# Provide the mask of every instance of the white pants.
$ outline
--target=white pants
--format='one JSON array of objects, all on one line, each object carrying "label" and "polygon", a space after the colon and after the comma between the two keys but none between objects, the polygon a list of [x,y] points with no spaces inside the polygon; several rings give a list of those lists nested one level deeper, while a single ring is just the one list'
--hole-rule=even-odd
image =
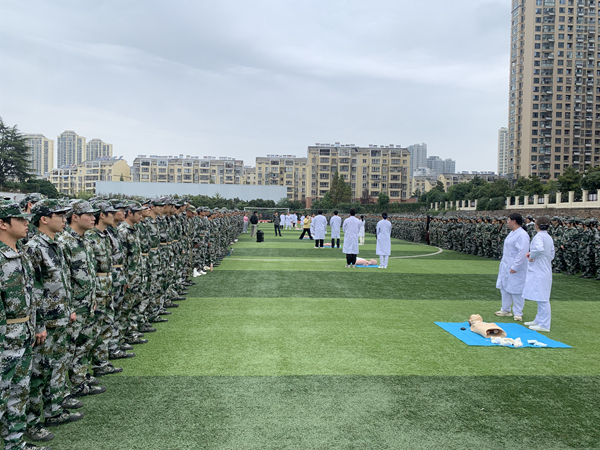
[{"label": "white pants", "polygon": [[534,320],[538,325],[544,328],[550,329],[551,321],[551,309],[549,301],[538,301],[537,303],[538,305],[537,314]]},{"label": "white pants", "polygon": [[502,304],[502,311],[507,312],[511,312],[511,305],[513,311],[512,311],[515,316],[523,316],[524,301],[523,297],[519,294],[511,294],[501,288]]},{"label": "white pants", "polygon": [[380,255],[380,267],[388,268],[387,267],[388,263],[389,255]]},{"label": "white pants", "polygon": [[359,236],[359,245],[364,245],[364,240],[365,240],[364,236]]}]

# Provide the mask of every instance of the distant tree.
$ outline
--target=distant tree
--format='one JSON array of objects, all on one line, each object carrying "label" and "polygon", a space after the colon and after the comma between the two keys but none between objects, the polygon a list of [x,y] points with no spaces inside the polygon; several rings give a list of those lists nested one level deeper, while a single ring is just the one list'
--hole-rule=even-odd
[{"label": "distant tree", "polygon": [[581,188],[587,190],[591,193],[595,193],[600,187],[600,168],[596,168],[598,169],[593,169],[588,171],[584,176],[581,181]]},{"label": "distant tree", "polygon": [[418,188],[412,193],[412,197],[416,197],[417,199],[421,196],[421,192],[419,188]]},{"label": "distant tree", "polygon": [[384,210],[389,205],[390,201],[390,199],[388,195],[382,192],[380,192],[378,196],[378,200],[377,201],[378,207],[380,210]]},{"label": "distant tree", "polygon": [[364,204],[368,204],[371,203],[371,200],[368,189],[364,189],[362,192],[361,198],[360,199],[360,203],[364,205]]},{"label": "distant tree", "polygon": [[506,197],[510,196],[511,192],[511,187],[509,181],[505,179],[497,179],[490,185],[489,192],[490,198],[499,197]]},{"label": "distant tree", "polygon": [[331,195],[331,201],[334,206],[344,202],[350,202],[352,194],[351,187],[348,183],[345,182],[343,175],[340,175],[337,169],[332,179],[329,191]]},{"label": "distant tree", "polygon": [[567,196],[569,191],[574,191],[576,196],[581,196],[581,183],[582,177],[578,170],[573,167],[574,166],[570,166],[565,169],[563,173],[558,179],[558,183],[560,191],[563,195],[563,198]]},{"label": "distant tree", "polygon": [[0,117],[0,185],[4,186],[6,182],[14,180],[20,182],[24,182],[31,176],[29,172],[30,156],[31,151],[24,136],[20,132],[16,126],[10,127],[6,125]]},{"label": "distant tree", "polygon": [[545,192],[545,187],[540,178],[535,175],[525,177],[520,177],[517,181],[514,191],[514,196],[522,196],[543,195]]}]

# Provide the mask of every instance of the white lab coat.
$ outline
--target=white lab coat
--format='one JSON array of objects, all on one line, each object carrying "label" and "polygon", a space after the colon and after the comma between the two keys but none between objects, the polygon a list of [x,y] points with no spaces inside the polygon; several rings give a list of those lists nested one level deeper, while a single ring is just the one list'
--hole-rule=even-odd
[{"label": "white lab coat", "polygon": [[327,226],[327,220],[324,215],[319,214],[313,219],[314,231],[314,239],[325,239],[325,237]]},{"label": "white lab coat", "polygon": [[305,217],[303,214],[300,218],[300,227],[302,228],[304,223],[304,219]]},{"label": "white lab coat", "polygon": [[365,224],[364,220],[362,220],[358,219],[360,223],[360,227],[358,237],[364,237],[365,235]]},{"label": "white lab coat", "polygon": [[386,219],[383,219],[378,222],[376,229],[377,242],[376,247],[376,255],[383,256],[389,256],[391,253],[391,233],[392,227],[391,222]]},{"label": "white lab coat", "polygon": [[340,230],[342,222],[341,218],[339,216],[335,215],[333,216],[332,216],[330,220],[331,234],[331,238],[334,239],[339,239],[340,237]]},{"label": "white lab coat", "polygon": [[297,226],[298,218],[296,214],[292,214],[291,217],[292,226],[296,227]]},{"label": "white lab coat", "polygon": [[[508,234],[504,242],[503,255],[499,270],[496,287],[512,294],[517,294],[521,295],[524,287],[527,273],[527,260],[526,255],[529,248],[529,237],[526,231],[520,227]],[[510,269],[515,270],[516,273],[511,274]]]},{"label": "white lab coat", "polygon": [[552,261],[555,255],[555,250],[552,237],[545,231],[539,231],[533,238],[530,245],[530,258],[536,261],[527,263],[527,272],[525,285],[522,296],[526,299],[536,301],[549,301],[552,284]]},{"label": "white lab coat", "polygon": [[361,221],[354,216],[350,216],[344,220],[343,225],[344,236],[342,252],[346,254],[358,254],[359,252],[358,239],[361,226]]}]

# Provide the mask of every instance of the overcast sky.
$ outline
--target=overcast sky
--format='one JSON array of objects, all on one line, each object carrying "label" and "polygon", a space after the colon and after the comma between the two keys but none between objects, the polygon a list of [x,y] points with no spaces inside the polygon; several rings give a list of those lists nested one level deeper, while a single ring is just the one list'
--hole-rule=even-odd
[{"label": "overcast sky", "polygon": [[307,146],[317,143],[400,144],[428,143],[428,154],[457,160],[457,170],[496,170],[497,130],[507,123],[510,10],[510,0],[345,0],[196,0],[0,0],[0,117],[25,133],[41,133],[53,140],[66,129],[113,144],[115,156],[124,156],[130,164],[138,154],[214,156],[228,156],[243,159],[246,165],[255,165],[255,157],[276,154],[306,155]]}]

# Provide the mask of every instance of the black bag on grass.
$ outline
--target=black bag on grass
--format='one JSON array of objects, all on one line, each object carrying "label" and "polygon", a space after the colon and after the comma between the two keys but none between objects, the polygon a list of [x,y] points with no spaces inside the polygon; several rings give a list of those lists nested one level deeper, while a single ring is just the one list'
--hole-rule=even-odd
[{"label": "black bag on grass", "polygon": [[262,230],[258,230],[257,233],[257,242],[264,242],[264,232]]}]

